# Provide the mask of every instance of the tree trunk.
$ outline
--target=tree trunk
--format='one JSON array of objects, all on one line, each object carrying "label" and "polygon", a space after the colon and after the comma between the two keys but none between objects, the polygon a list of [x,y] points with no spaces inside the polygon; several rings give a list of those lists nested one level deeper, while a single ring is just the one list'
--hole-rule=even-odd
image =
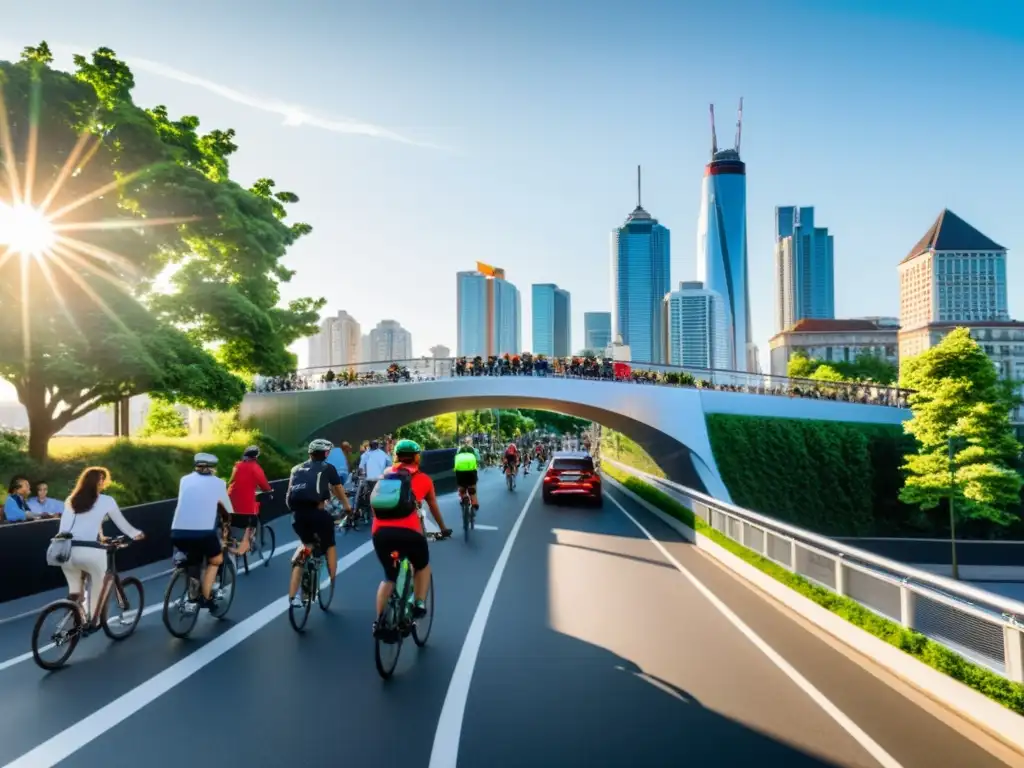
[{"label": "tree trunk", "polygon": [[29,396],[24,404],[27,410],[29,423],[29,455],[36,462],[43,462],[47,459],[49,442],[55,431],[55,425],[42,397],[35,397]]}]

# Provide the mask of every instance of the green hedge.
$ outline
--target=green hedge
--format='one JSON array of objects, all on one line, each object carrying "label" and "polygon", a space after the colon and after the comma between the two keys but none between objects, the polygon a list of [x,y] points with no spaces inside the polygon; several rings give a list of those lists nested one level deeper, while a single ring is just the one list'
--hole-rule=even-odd
[{"label": "green hedge", "polygon": [[109,492],[122,507],[176,497],[181,476],[191,471],[194,454],[201,451],[217,455],[220,464],[219,475],[227,479],[233,466],[240,459],[243,449],[254,442],[261,447],[260,462],[270,480],[286,477],[291,469],[301,458],[271,439],[243,432],[231,439],[216,440],[159,438],[127,440],[79,439],[54,439],[50,460],[41,465],[34,462],[22,452],[0,454],[0,496],[5,496],[7,482],[15,474],[27,475],[31,481],[47,480],[52,498],[64,499],[70,493],[79,474],[85,467],[93,465],[105,466],[110,470],[113,482]]},{"label": "green hedge", "polygon": [[631,491],[666,513],[673,516],[725,549],[793,590],[851,623],[1019,714],[1024,715],[1024,687],[967,660],[945,647],[920,634],[882,617],[849,598],[841,596],[794,573],[750,550],[709,526],[678,501],[648,484],[613,467],[605,466],[603,470]]},{"label": "green hedge", "polygon": [[736,504],[826,535],[841,536],[888,535],[929,532],[930,520],[897,500],[902,481],[900,468],[903,453],[913,445],[900,426],[712,414],[706,418],[713,454],[723,480]]}]

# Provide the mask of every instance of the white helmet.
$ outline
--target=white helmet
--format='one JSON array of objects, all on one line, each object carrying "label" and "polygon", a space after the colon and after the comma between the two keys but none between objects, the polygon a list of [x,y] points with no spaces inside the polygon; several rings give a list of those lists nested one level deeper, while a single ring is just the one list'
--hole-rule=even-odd
[{"label": "white helmet", "polygon": [[334,447],[332,443],[325,439],[315,439],[309,444],[308,453],[311,454],[320,452],[329,453]]},{"label": "white helmet", "polygon": [[215,468],[218,464],[218,459],[215,455],[201,452],[194,455],[194,467],[198,469]]}]

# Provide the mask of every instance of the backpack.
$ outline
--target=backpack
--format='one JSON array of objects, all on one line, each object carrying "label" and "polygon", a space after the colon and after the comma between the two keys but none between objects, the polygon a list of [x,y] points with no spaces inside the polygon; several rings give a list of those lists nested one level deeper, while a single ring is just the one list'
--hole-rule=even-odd
[{"label": "backpack", "polygon": [[412,488],[412,479],[414,473],[405,468],[399,468],[382,476],[375,485],[370,498],[370,505],[376,517],[382,520],[396,520],[405,518],[417,512],[417,503]]},{"label": "backpack", "polygon": [[330,490],[323,476],[325,469],[325,462],[308,461],[293,468],[291,473],[286,502],[289,509],[294,510],[298,507],[316,506],[329,497]]}]

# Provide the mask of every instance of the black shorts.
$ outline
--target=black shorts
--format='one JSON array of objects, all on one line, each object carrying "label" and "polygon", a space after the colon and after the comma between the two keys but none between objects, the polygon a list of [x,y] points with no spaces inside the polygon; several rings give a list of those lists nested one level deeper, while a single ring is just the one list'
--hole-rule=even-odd
[{"label": "black shorts", "polygon": [[204,561],[220,555],[222,551],[221,536],[216,532],[212,531],[207,534],[191,537],[171,537],[172,546],[185,554],[189,565],[199,565]]},{"label": "black shorts", "polygon": [[460,471],[456,470],[455,475],[458,488],[467,488],[471,493],[475,493],[478,480],[478,474],[477,470]]},{"label": "black shorts", "polygon": [[414,570],[419,570],[429,565],[429,549],[426,537],[422,534],[407,528],[387,527],[381,527],[373,535],[373,545],[378,558],[385,572],[386,580],[394,582],[397,577],[397,564],[392,555],[397,551],[399,561],[403,558],[407,558]]},{"label": "black shorts", "polygon": [[308,546],[315,544],[315,538],[319,537],[320,548],[325,551],[336,545],[335,532],[335,523],[330,513],[323,509],[313,508],[311,509],[301,509],[293,512],[293,518],[292,527],[302,543]]},{"label": "black shorts", "polygon": [[258,515],[252,514],[253,515],[235,513],[231,515],[230,527],[240,529],[253,529],[257,527]]}]

